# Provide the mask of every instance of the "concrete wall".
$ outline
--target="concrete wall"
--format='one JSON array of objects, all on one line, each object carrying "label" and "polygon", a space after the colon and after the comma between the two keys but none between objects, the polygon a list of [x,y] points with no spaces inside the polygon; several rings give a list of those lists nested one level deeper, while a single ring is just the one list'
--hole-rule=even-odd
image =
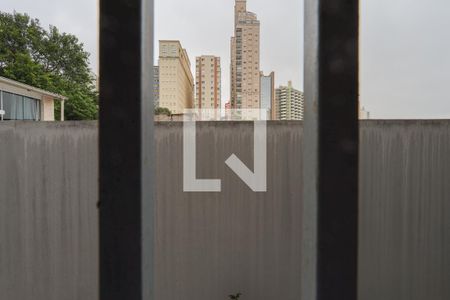
[{"label": "concrete wall", "polygon": [[[271,300],[278,299],[299,299],[302,150],[302,125],[297,122],[268,123],[268,193],[254,193],[223,163],[233,152],[252,168],[252,123],[202,123],[198,125],[198,178],[222,178],[222,193],[182,193],[182,123],[166,122],[157,124],[156,135],[157,147],[156,300],[227,299],[227,294],[242,292],[245,299]],[[0,215],[0,298],[15,300],[97,300],[98,270],[97,240],[97,128],[95,123],[19,123],[0,123]],[[365,121],[361,127],[360,299],[369,300],[439,300],[450,299],[450,184],[450,121]]]},{"label": "concrete wall", "polygon": [[248,167],[253,168],[253,123],[232,122],[228,123],[198,123],[197,156],[197,178],[222,178],[222,193],[183,193],[182,180],[182,123],[168,123],[159,125],[156,138],[158,167],[157,186],[158,201],[157,208],[157,242],[156,255],[157,299],[202,299],[224,299],[231,293],[243,292],[245,299],[271,300],[276,299],[298,299],[300,275],[301,178],[302,174],[301,145],[302,130],[297,123],[276,123],[268,128],[268,193],[254,193],[223,163],[234,152]]},{"label": "concrete wall", "polygon": [[450,121],[364,121],[361,130],[361,168],[360,235],[360,299],[369,300],[439,300],[450,299]]},{"label": "concrete wall", "polygon": [[0,128],[0,299],[11,300],[85,300],[96,299],[98,282],[97,267],[97,243],[98,239],[96,202],[97,198],[97,132],[95,124],[78,123],[14,122],[2,122]]}]

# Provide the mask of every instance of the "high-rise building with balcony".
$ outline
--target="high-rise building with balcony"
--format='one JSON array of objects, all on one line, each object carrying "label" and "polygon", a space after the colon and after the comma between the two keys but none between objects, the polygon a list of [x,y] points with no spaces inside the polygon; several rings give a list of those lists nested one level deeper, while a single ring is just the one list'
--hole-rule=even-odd
[{"label": "high-rise building with balcony", "polygon": [[202,109],[200,108],[216,109],[220,108],[221,102],[221,62],[220,57],[212,56],[202,56],[196,58],[196,93],[195,108]]},{"label": "high-rise building with balcony", "polygon": [[185,109],[190,109],[194,107],[194,80],[191,71],[191,65],[186,50],[182,48],[180,41],[159,41],[159,106],[167,108],[174,114],[182,114]]},{"label": "high-rise building with balcony", "polygon": [[303,120],[304,108],[304,94],[300,91],[293,88],[291,80],[289,81],[288,86],[281,86],[276,89],[276,102],[277,112],[276,112],[278,120]]},{"label": "high-rise building with balcony", "polygon": [[247,11],[246,0],[236,0],[235,5],[235,35],[231,39],[231,104],[233,108],[260,109],[260,24],[256,14]]},{"label": "high-rise building with balcony", "polygon": [[260,108],[267,111],[267,119],[275,120],[276,118],[275,111],[276,113],[275,104],[275,76],[274,72],[272,72],[266,76],[261,71],[260,84]]}]

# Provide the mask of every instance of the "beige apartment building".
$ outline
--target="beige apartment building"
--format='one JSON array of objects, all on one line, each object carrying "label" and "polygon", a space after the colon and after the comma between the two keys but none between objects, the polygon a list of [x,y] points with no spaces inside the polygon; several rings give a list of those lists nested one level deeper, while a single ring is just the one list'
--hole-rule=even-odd
[{"label": "beige apartment building", "polygon": [[247,11],[246,0],[236,0],[235,5],[235,35],[231,39],[231,104],[233,108],[256,109],[260,109],[260,24],[256,14]]},{"label": "beige apartment building", "polygon": [[167,108],[174,114],[182,114],[185,109],[192,109],[194,106],[194,80],[191,71],[191,65],[186,50],[184,49],[179,41],[172,41],[164,40],[159,42],[159,106]]},{"label": "beige apartment building", "polygon": [[293,88],[291,80],[289,81],[287,86],[281,86],[276,89],[276,98],[277,120],[303,120],[304,112],[304,94],[300,91]]},{"label": "beige apartment building", "polygon": [[159,88],[160,90],[159,81],[159,66],[154,66],[153,69],[153,86],[154,104],[155,108],[158,107],[159,107]]},{"label": "beige apartment building", "polygon": [[221,62],[220,57],[212,56],[202,56],[196,58],[196,93],[195,108],[199,109],[204,108],[212,109],[216,109],[220,108],[221,102]]}]

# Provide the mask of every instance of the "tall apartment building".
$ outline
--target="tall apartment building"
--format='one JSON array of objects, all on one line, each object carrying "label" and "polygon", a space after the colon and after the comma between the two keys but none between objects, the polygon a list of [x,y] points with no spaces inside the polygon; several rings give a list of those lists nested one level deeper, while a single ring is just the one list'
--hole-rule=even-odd
[{"label": "tall apartment building", "polygon": [[231,39],[231,103],[233,108],[260,109],[260,24],[256,14],[247,11],[246,0],[236,0],[235,5],[235,35]]},{"label": "tall apartment building", "polygon": [[191,71],[191,65],[186,50],[182,48],[180,41],[159,41],[159,106],[167,108],[174,114],[182,114],[185,109],[190,109],[194,107],[194,80]]},{"label": "tall apartment building", "polygon": [[220,57],[210,56],[202,56],[196,58],[196,93],[195,108],[202,109],[200,108],[216,109],[220,108],[221,102],[221,64]]},{"label": "tall apartment building", "polygon": [[267,111],[268,115],[267,114],[267,119],[275,120],[276,116],[275,111],[276,113],[275,88],[275,76],[274,72],[272,72],[266,76],[261,71],[260,78],[260,104],[261,102],[260,108]]},{"label": "tall apartment building", "polygon": [[303,120],[304,108],[304,97],[303,92],[297,90],[292,87],[292,83],[293,82],[289,81],[288,86],[280,86],[276,91],[277,119],[282,120]]},{"label": "tall apartment building", "polygon": [[154,66],[153,71],[153,86],[154,104],[155,108],[158,107],[159,107],[159,88],[160,90],[159,81],[159,66]]}]

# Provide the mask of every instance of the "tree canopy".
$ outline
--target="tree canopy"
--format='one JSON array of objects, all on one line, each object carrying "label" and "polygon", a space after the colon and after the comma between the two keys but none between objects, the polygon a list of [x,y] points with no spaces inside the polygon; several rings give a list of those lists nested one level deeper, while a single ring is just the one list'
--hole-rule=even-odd
[{"label": "tree canopy", "polygon": [[156,107],[154,113],[156,115],[165,115],[170,116],[172,115],[171,111],[167,108],[163,107]]},{"label": "tree canopy", "polygon": [[65,107],[65,117],[69,120],[87,120],[96,119],[98,114],[98,95],[95,84],[95,77],[89,68],[89,53],[84,50],[84,46],[75,35],[60,32],[56,27],[52,26],[47,30],[42,27],[38,19],[34,19],[25,14],[15,13],[11,14],[0,12],[0,76],[8,78],[68,97]]}]

